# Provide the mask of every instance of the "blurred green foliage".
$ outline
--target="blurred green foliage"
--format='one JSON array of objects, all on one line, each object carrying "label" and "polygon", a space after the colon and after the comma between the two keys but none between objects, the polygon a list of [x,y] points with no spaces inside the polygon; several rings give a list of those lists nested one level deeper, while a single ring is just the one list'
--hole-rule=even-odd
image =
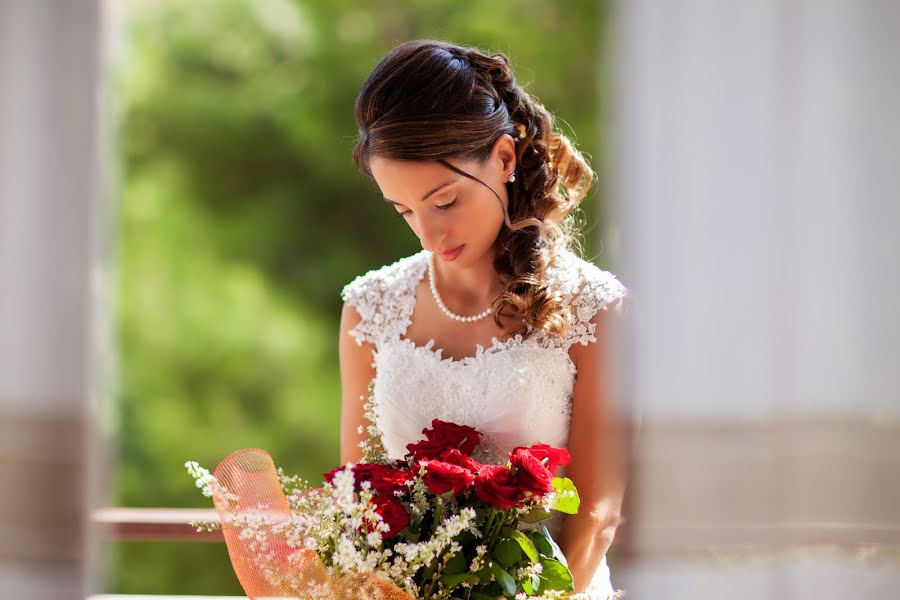
[{"label": "blurred green foliage", "polygon": [[[355,276],[419,250],[416,238],[379,198],[376,187],[356,171],[350,156],[356,132],[352,108],[360,85],[379,59],[398,42],[428,36],[508,53],[519,81],[558,117],[560,126],[599,167],[598,113],[604,4],[583,0],[556,3],[518,0],[509,2],[430,0],[403,2],[336,0],[316,3],[284,0],[196,0],[128,3],[125,56],[112,76],[114,101],[123,108],[117,134],[121,174],[118,336],[121,355],[117,475],[113,502],[122,506],[211,507],[211,501],[199,495],[182,464],[192,458],[211,469],[233,449],[265,447],[278,464],[315,482],[339,460],[340,392],[337,347],[341,287]],[[120,542],[111,544],[110,593],[241,594],[222,543]],[[596,187],[583,212],[588,225],[598,220]],[[595,231],[587,228],[584,248],[594,257]]]}]

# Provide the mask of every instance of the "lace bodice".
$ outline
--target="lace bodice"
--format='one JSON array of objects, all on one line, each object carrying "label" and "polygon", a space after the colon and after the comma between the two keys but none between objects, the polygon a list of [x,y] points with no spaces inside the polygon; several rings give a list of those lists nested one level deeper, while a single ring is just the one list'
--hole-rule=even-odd
[{"label": "lace bodice", "polygon": [[[576,368],[568,353],[572,344],[597,342],[592,319],[600,309],[620,309],[627,290],[615,276],[565,250],[548,270],[548,276],[572,308],[567,336],[556,340],[528,327],[529,336],[517,335],[503,342],[495,336],[487,349],[477,344],[475,355],[457,359],[442,357],[442,349],[434,349],[434,338],[422,347],[404,337],[415,308],[415,288],[425,275],[431,254],[426,249],[358,277],[343,288],[341,298],[355,307],[362,321],[349,332],[361,346],[365,341],[374,344],[373,363],[376,372],[374,394],[376,421],[388,456],[397,459],[406,455],[406,444],[419,440],[434,418],[472,426],[484,434],[474,457],[483,462],[504,464],[513,447],[544,443],[567,448]],[[605,598],[611,593],[608,569],[604,560],[591,585],[595,598]],[[554,534],[561,521],[555,518],[547,525]]]},{"label": "lace bodice", "polygon": [[552,339],[539,332],[525,337],[521,333],[502,342],[495,336],[487,350],[479,343],[475,355],[456,360],[442,357],[443,349],[434,349],[434,338],[422,347],[403,336],[414,314],[416,285],[425,275],[430,254],[424,250],[358,277],[344,287],[341,298],[356,308],[362,320],[350,333],[358,343],[369,342],[374,345],[375,391],[376,414],[386,450],[391,459],[404,456],[407,444],[418,439],[434,418],[470,425],[482,430],[483,438],[475,457],[488,462],[505,463],[507,453],[518,445],[545,443],[565,447],[568,437],[572,394],[576,370],[568,351],[572,344],[596,342],[593,318],[598,311],[614,304],[618,308],[627,290],[614,276],[566,250],[547,273],[572,308],[572,320],[565,338]]}]

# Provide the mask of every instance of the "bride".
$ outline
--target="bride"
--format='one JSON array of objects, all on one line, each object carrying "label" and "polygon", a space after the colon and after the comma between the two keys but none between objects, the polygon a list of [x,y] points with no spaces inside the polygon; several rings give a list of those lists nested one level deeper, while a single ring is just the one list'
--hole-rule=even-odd
[{"label": "bride", "polygon": [[573,250],[574,228],[571,214],[594,178],[590,167],[566,137],[555,131],[552,115],[517,84],[504,53],[491,54],[437,40],[415,40],[397,46],[381,60],[362,86],[355,105],[359,136],[353,155],[357,166],[377,183],[388,209],[406,222],[419,239],[423,250],[356,278],[344,287],[339,349],[342,387],[341,463],[360,461],[365,397],[373,379],[376,422],[389,458],[401,458],[434,418],[474,426],[483,432],[480,459],[503,464],[513,447],[542,443],[568,448],[572,458],[566,472],[580,491],[581,507],[578,514],[551,521],[550,529],[566,556],[577,591],[601,600],[616,596],[606,559],[619,519],[625,484],[615,418],[604,369],[604,340],[628,290],[613,275],[578,257]]}]

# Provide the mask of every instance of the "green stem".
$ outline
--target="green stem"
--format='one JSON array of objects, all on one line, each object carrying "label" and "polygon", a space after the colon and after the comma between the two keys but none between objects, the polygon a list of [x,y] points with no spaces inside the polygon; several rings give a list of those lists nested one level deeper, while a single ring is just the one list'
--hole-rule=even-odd
[{"label": "green stem", "polygon": [[493,545],[491,543],[494,538],[494,526],[497,519],[498,513],[496,509],[492,507],[490,514],[486,522],[484,535],[485,539],[485,543],[489,548]]},{"label": "green stem", "polygon": [[492,529],[490,532],[490,539],[494,540],[503,526],[506,520],[505,516],[507,511],[496,512],[495,510],[492,514],[492,521],[491,523]]}]

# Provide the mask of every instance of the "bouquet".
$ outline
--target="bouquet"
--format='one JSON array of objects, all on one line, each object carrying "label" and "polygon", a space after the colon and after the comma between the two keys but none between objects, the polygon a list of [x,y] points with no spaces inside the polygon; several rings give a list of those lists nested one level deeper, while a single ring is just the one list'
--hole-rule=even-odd
[{"label": "bouquet", "polygon": [[506,464],[481,464],[471,455],[480,442],[481,433],[472,427],[434,419],[421,440],[407,445],[408,453],[403,460],[389,460],[381,449],[377,432],[371,426],[363,461],[339,466],[324,475],[323,486],[315,488],[275,467],[270,454],[258,449],[238,450],[221,462],[212,474],[192,460],[185,465],[205,495],[212,497],[221,519],[217,522],[192,521],[199,530],[222,529],[234,569],[249,598],[275,597],[320,600],[337,598],[483,600],[502,598],[560,598],[573,588],[572,576],[562,553],[543,523],[555,511],[574,514],[580,505],[577,491],[570,479],[556,476],[557,468],[569,463],[568,451],[543,444],[513,448]]}]

